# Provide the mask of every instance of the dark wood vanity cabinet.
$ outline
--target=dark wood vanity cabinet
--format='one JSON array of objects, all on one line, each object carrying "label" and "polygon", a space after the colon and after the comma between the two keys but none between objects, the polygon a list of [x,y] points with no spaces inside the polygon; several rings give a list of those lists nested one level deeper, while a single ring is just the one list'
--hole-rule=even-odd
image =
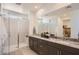
[{"label": "dark wood vanity cabinet", "polygon": [[38,53],[38,40],[34,38],[30,37],[29,40],[29,47],[33,50]]},{"label": "dark wood vanity cabinet", "polygon": [[39,51],[38,49],[39,53],[39,54],[46,55],[57,55],[58,53],[58,49],[54,47],[52,47],[46,44],[49,42],[42,40],[38,40],[38,45]]},{"label": "dark wood vanity cabinet", "polygon": [[79,49],[78,49],[71,47],[63,45],[59,46],[61,47],[60,52],[61,55],[79,55]]},{"label": "dark wood vanity cabinet", "polygon": [[67,46],[59,44],[52,42],[47,41],[37,38],[33,37],[29,37],[29,46],[32,50],[41,55],[79,55],[79,49],[74,48]]},{"label": "dark wood vanity cabinet", "polygon": [[59,50],[57,48],[49,46],[49,45],[46,44],[49,42],[42,40],[41,40],[37,38],[29,37],[29,46],[32,50],[41,55],[58,55],[59,54]]},{"label": "dark wood vanity cabinet", "polygon": [[33,42],[34,41],[32,37],[30,37],[29,40],[29,47],[32,49],[34,49],[33,45],[34,47]]}]

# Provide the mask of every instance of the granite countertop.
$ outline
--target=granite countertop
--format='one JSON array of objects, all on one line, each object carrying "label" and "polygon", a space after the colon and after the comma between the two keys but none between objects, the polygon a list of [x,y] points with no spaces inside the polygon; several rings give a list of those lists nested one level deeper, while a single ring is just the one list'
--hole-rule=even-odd
[{"label": "granite countertop", "polygon": [[51,42],[53,42],[64,45],[68,46],[79,49],[79,42],[77,42],[70,40],[63,40],[65,39],[61,40],[63,39],[53,38],[44,38],[40,36],[32,35],[30,36],[33,37],[34,37],[44,40]]}]

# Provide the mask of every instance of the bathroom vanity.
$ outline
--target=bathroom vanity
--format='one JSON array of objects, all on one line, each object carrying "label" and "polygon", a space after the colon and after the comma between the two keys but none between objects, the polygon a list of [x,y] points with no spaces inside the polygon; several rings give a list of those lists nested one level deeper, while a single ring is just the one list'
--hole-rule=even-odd
[{"label": "bathroom vanity", "polygon": [[53,38],[43,38],[39,36],[29,36],[29,47],[34,51],[40,55],[79,55],[79,42],[70,41],[68,40],[64,40]]}]

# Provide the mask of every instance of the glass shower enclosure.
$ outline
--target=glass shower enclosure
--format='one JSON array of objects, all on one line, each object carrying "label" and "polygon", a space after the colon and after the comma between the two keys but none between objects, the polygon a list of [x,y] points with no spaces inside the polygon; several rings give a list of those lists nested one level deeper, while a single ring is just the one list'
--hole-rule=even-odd
[{"label": "glass shower enclosure", "polygon": [[29,24],[28,20],[28,16],[24,14],[18,13],[10,10],[2,9],[1,8],[0,17],[0,55],[12,54],[10,53],[18,49],[19,48],[26,46],[28,45],[26,44],[28,40],[26,39],[26,35],[27,35],[29,31],[28,30],[28,22]]}]

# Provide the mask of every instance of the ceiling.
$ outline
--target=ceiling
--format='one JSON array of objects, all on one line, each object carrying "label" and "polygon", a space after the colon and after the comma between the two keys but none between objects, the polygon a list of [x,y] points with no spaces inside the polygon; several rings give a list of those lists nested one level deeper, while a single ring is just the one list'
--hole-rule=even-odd
[{"label": "ceiling", "polygon": [[[25,3],[21,5],[23,5],[23,9],[24,7],[25,9],[35,13],[37,13],[38,17],[41,16],[43,16],[47,14],[52,12],[54,10],[61,8],[70,4],[72,3]],[[41,11],[42,8],[43,11]]]},{"label": "ceiling", "polygon": [[47,10],[53,8],[54,5],[56,5],[56,3],[27,3],[23,4],[24,8],[27,8],[25,9],[29,10],[33,12],[36,12],[41,9]]},{"label": "ceiling", "polygon": [[[52,15],[60,15],[60,16],[64,14],[70,15],[69,14],[71,11],[79,10],[79,3],[73,3],[65,7],[59,9],[49,13],[50,13],[46,14],[46,16],[52,16]],[[70,7],[69,6],[70,6]],[[69,8],[68,8],[69,7]]]},{"label": "ceiling", "polygon": [[[24,13],[28,11],[36,13],[43,15],[50,15],[51,14],[52,16],[53,11],[57,10],[65,6],[69,5],[69,3],[8,3],[6,4],[2,4],[4,5],[4,9],[8,9],[17,11],[18,12]],[[57,11],[57,13],[58,13],[58,12]]]}]

